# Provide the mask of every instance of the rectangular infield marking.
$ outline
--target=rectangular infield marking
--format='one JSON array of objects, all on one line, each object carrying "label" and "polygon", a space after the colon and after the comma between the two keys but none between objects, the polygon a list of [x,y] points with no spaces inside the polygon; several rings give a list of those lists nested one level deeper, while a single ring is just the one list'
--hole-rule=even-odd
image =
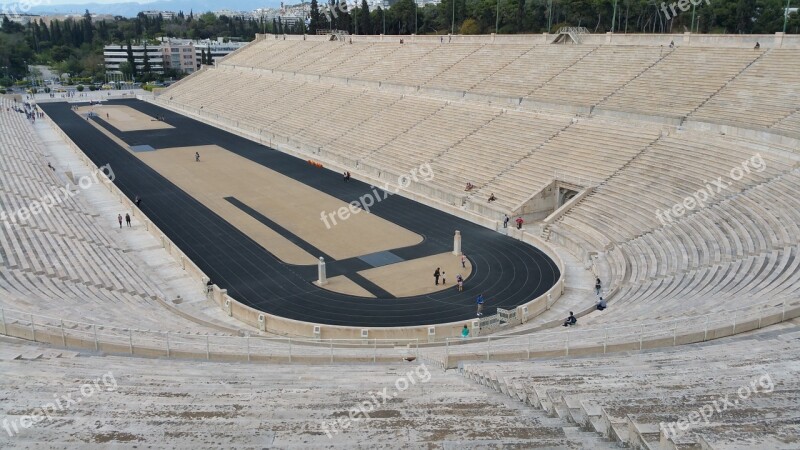
[{"label": "rectangular infield marking", "polygon": [[[226,197],[234,197],[315,247],[338,260],[422,243],[422,237],[408,230],[372,214],[364,213],[357,214],[328,230],[320,219],[320,212],[335,210],[348,204],[343,201],[215,145],[195,147],[179,147],[135,154],[139,158],[182,189],[231,222],[282,260],[296,264],[279,255],[273,248],[278,241],[283,248],[292,247],[303,254],[307,253],[225,200]],[[303,256],[304,264],[315,264],[319,255],[310,255],[312,259]],[[201,162],[194,162],[195,151],[201,154]],[[240,228],[239,223],[247,223],[251,225],[248,229]]]},{"label": "rectangular infield marking", "polygon": [[393,253],[386,251],[367,255],[363,255],[358,258],[374,267],[378,267],[386,265],[398,263],[403,261],[403,259]]},{"label": "rectangular infield marking", "polygon": [[134,152],[155,151],[155,150],[152,146],[144,144],[145,145],[139,145],[131,146],[130,149]]},{"label": "rectangular infield marking", "polygon": [[166,129],[173,129],[173,126],[158,120],[131,107],[123,105],[117,105],[102,104],[98,105],[94,105],[78,107],[77,112],[83,115],[92,112],[120,131],[123,132],[153,130]]}]

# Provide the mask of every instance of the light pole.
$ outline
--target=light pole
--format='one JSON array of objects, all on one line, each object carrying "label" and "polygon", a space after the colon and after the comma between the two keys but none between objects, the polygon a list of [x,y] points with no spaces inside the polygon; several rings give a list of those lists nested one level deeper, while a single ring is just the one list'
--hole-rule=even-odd
[{"label": "light pole", "polygon": [[787,5],[785,10],[784,19],[783,32],[785,36],[786,31],[789,13],[790,0],[787,0]]},{"label": "light pole", "polygon": [[497,0],[496,7],[496,21],[495,34],[498,34],[499,24],[499,0]]},{"label": "light pole", "polygon": [[617,3],[617,0],[614,0],[613,8],[612,21],[612,25],[611,30],[612,34],[615,30],[616,20]]},{"label": "light pole", "polygon": [[451,32],[451,37],[454,33],[454,29],[455,9],[455,0],[451,0],[452,6],[452,13]]},{"label": "light pole", "polygon": [[552,20],[552,0],[548,0],[548,34],[552,33],[551,32]]},{"label": "light pole", "polygon": [[385,17],[386,1],[383,1],[383,6],[382,10],[383,16],[383,34],[386,35],[386,24]]},{"label": "light pole", "polygon": [[418,33],[418,7],[417,0],[414,0],[415,8],[415,35],[419,34]]}]

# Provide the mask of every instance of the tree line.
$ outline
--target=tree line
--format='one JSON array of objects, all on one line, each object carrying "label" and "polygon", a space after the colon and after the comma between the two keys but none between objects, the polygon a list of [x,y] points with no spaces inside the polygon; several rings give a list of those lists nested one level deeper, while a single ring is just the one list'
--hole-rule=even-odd
[{"label": "tree line", "polygon": [[[420,7],[412,0],[398,0],[389,8],[376,7],[370,10],[367,0],[345,4],[335,0],[311,0],[304,18],[286,23],[281,18],[216,16],[212,13],[196,14],[179,12],[173,19],[140,15],[133,18],[115,17],[110,20],[93,20],[88,11],[79,19],[54,20],[48,23],[41,20],[22,25],[3,17],[0,37],[0,80],[25,77],[26,65],[47,64],[64,73],[97,78],[104,74],[102,46],[112,43],[142,42],[162,37],[204,39],[222,36],[245,41],[253,40],[256,33],[299,34],[334,29],[356,34],[434,34],[529,33],[555,32],[562,26],[581,26],[596,34],[611,31],[622,33],[680,33],[684,32],[745,34],[754,33],[772,33],[786,29],[787,33],[800,33],[800,16],[795,12],[785,20],[786,0],[695,0],[686,11],[674,6],[687,5],[688,0],[475,0],[442,0],[439,4]],[[677,14],[665,14],[671,7]]]},{"label": "tree line", "polygon": [[[687,12],[682,10],[683,2],[666,0],[443,0],[437,5],[430,4],[420,7],[412,0],[399,0],[385,10],[380,7],[370,9],[366,0],[361,0],[359,5],[341,5],[337,0],[311,0],[309,32],[325,29],[345,30],[353,34],[445,34],[532,33],[555,32],[562,26],[585,26],[590,32],[601,33],[612,31],[620,33],[679,33],[690,31],[698,33],[767,34],[783,31],[787,0],[696,0],[697,6],[687,0]],[[800,33],[800,17],[794,12],[786,22],[786,33]]]}]

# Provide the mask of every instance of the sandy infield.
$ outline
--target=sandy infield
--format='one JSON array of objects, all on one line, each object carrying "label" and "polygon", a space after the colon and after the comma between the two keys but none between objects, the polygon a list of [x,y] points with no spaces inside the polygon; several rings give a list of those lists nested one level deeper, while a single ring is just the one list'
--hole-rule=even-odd
[{"label": "sandy infield", "polygon": [[[456,277],[459,273],[466,279],[472,272],[472,267],[468,259],[466,263],[466,268],[461,267],[461,257],[448,252],[423,258],[405,261],[358,272],[359,274],[397,297],[402,297],[426,294],[447,289],[457,289]],[[446,284],[442,284],[441,277],[439,286],[435,285],[433,274],[437,267],[446,274]]]},{"label": "sandy infield", "polygon": [[[168,179],[229,221],[285,262],[296,264],[316,264],[318,255],[310,255],[226,201],[225,197],[234,197],[325,253],[338,260],[416,244],[422,241],[422,237],[375,215],[362,212],[328,229],[320,219],[321,211],[334,211],[348,204],[342,201],[215,145],[172,148],[135,154]],[[201,154],[201,162],[194,162],[195,151]]]},{"label": "sandy infield", "polygon": [[172,129],[174,127],[162,121],[155,120],[155,118],[124,105],[115,105],[99,104],[101,105],[82,106],[77,109],[78,113],[84,115],[90,112],[94,113],[121,132],[152,130],[165,129]]}]

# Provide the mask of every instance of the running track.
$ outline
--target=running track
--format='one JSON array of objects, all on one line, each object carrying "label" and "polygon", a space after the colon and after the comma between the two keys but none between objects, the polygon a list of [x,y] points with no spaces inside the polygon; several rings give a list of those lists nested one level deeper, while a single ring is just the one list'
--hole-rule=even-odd
[{"label": "running track", "polygon": [[[96,165],[110,164],[116,176],[114,183],[132,200],[137,194],[142,197],[142,210],[165,234],[217,284],[238,301],[268,313],[297,320],[333,325],[371,327],[426,325],[473,319],[476,311],[475,297],[482,292],[487,300],[484,313],[489,316],[499,307],[511,309],[545,293],[559,277],[559,271],[554,262],[536,248],[443,212],[396,195],[374,204],[373,213],[423,236],[423,243],[390,251],[405,260],[452,251],[453,230],[461,230],[464,250],[475,268],[465,283],[464,292],[458,293],[454,287],[436,293],[397,299],[354,272],[373,267],[356,257],[337,261],[326,258],[328,276],[345,275],[380,298],[368,299],[336,293],[312,285],[317,276],[317,267],[286,264],[192,197],[169,181],[70,110],[71,104],[61,102],[40,104],[47,113]],[[371,191],[370,186],[354,179],[344,184],[339,173],[311,167],[307,162],[157,106],[136,100],[121,100],[108,103],[126,105],[151,116],[162,116],[175,129],[127,132],[119,132],[99,118],[92,119],[130,145],[148,144],[156,149],[200,145],[217,145],[348,203]],[[268,218],[269,211],[253,211],[232,196],[228,201],[312,253],[315,249]],[[432,277],[412,282],[433,282]],[[456,274],[449,274],[452,286]]]}]

